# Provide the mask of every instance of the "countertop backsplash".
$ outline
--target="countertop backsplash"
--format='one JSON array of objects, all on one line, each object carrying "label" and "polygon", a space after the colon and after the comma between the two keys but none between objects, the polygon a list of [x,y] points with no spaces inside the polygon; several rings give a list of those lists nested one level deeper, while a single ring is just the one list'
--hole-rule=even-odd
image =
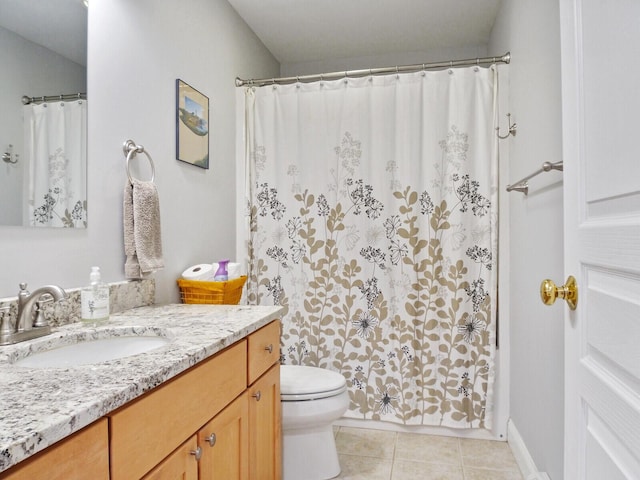
[{"label": "countertop backsplash", "polygon": [[[113,314],[141,306],[148,306],[153,304],[155,299],[155,281],[151,279],[118,282],[109,284],[110,292],[110,313]],[[65,289],[68,295],[68,299],[58,302],[52,302],[45,305],[44,314],[50,325],[56,327],[81,321],[81,313],[80,288]],[[13,297],[0,298],[0,308],[10,305],[10,310],[6,312],[0,312],[0,317],[9,314],[14,325],[17,314],[17,296]]]}]

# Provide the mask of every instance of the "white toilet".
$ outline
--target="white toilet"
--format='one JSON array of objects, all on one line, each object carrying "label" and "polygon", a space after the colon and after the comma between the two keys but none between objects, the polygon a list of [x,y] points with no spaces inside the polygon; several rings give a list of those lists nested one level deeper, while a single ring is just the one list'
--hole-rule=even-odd
[{"label": "white toilet", "polygon": [[295,365],[282,365],[280,371],[281,385],[283,445],[283,480],[325,480],[339,476],[340,468],[333,432],[332,423],[344,414],[349,405],[349,400],[345,378],[339,373],[321,368]]}]

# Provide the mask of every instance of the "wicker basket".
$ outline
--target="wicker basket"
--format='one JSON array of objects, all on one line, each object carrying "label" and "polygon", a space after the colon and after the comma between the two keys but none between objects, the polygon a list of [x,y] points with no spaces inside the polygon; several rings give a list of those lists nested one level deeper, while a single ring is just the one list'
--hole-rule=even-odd
[{"label": "wicker basket", "polygon": [[248,277],[242,276],[232,280],[220,282],[216,281],[205,281],[178,279],[177,283],[180,289],[181,299],[183,303],[190,304],[226,304],[233,305],[238,304],[241,298],[243,287]]}]

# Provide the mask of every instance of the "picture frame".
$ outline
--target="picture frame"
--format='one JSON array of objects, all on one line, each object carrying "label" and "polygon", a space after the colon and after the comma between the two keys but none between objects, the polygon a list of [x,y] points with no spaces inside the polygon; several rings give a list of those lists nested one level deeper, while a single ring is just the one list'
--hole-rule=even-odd
[{"label": "picture frame", "polygon": [[209,98],[182,80],[176,78],[176,159],[205,169],[209,169]]}]

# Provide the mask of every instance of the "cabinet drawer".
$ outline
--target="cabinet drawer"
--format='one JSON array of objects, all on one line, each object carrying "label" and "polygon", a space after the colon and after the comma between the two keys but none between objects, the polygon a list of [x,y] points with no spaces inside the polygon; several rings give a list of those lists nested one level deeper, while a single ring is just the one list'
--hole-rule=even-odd
[{"label": "cabinet drawer", "polygon": [[279,360],[280,352],[280,321],[276,320],[248,336],[248,384],[252,384],[256,380],[273,365]]},{"label": "cabinet drawer", "polygon": [[130,403],[109,415],[110,429],[111,480],[140,478],[166,457],[210,419],[246,389],[246,341],[242,340],[226,350],[199,364],[142,397]]},{"label": "cabinet drawer", "polygon": [[1,480],[37,479],[62,480],[100,479],[109,480],[108,435],[107,419],[100,419],[82,430],[48,448],[44,451],[22,462],[6,472],[0,474]]}]

